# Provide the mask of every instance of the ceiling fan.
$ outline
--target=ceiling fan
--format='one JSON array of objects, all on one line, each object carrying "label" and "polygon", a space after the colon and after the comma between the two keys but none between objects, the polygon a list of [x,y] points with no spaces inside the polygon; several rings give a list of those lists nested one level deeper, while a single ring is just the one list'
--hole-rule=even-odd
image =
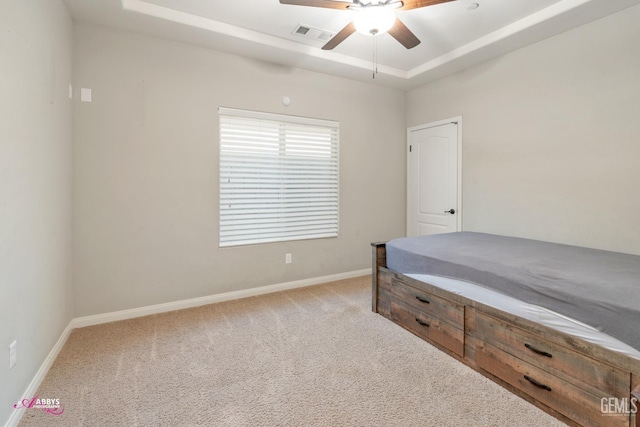
[{"label": "ceiling fan", "polygon": [[425,7],[448,2],[454,0],[354,0],[350,2],[337,0],[280,0],[281,4],[359,11],[355,18],[322,47],[323,50],[331,50],[337,46],[356,31],[364,34],[373,36],[387,32],[406,48],[410,49],[418,45],[420,41],[395,14],[395,10],[403,11]]}]

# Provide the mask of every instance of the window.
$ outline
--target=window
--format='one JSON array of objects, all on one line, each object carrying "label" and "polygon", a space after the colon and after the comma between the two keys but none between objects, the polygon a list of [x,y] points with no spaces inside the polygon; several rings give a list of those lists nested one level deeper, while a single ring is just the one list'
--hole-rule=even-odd
[{"label": "window", "polygon": [[220,247],[272,242],[337,237],[338,233],[338,200],[339,168],[338,159],[339,123],[330,121],[247,111],[225,108],[220,108]]}]

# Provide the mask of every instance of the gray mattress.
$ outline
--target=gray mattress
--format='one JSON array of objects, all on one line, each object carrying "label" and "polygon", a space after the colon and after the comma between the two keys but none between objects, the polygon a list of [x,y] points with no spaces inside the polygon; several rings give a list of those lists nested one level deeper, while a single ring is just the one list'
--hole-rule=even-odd
[{"label": "gray mattress", "polygon": [[387,267],[397,272],[407,274],[415,273],[441,276],[471,282],[497,291],[531,304],[535,304],[580,321],[616,338],[640,351],[640,256],[551,243],[533,240],[469,232],[457,232],[392,240],[386,244]]}]

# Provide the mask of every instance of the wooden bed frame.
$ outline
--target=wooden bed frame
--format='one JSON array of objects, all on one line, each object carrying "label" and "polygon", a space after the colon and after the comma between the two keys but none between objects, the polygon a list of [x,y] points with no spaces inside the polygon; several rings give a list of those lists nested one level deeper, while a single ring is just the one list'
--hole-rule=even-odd
[{"label": "wooden bed frame", "polygon": [[372,310],[391,320],[533,404],[571,426],[609,426],[640,427],[640,399],[640,361],[537,323],[494,308],[393,271],[386,267],[386,243],[372,243],[373,250],[372,275]]}]

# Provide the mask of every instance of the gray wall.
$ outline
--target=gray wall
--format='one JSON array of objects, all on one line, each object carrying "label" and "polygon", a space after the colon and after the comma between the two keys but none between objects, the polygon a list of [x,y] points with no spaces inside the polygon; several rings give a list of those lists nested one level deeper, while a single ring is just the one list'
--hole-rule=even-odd
[{"label": "gray wall", "polygon": [[[77,316],[82,316],[363,269],[370,267],[370,242],[402,236],[405,228],[405,92],[242,58],[176,42],[78,23],[74,32],[74,70],[77,86],[92,89],[93,103],[75,103],[74,188],[74,280]],[[340,238],[218,249],[218,106],[232,107],[341,121],[340,162]],[[293,253],[293,264],[284,265],[285,252]],[[291,107],[281,105],[283,95],[292,99]]]},{"label": "gray wall", "polygon": [[640,254],[640,166],[640,5],[408,92],[407,100],[407,127],[459,115],[463,117],[463,229],[519,236]]},{"label": "gray wall", "polygon": [[[4,424],[13,411],[12,405],[18,401],[73,315],[71,296],[71,171],[72,103],[68,96],[68,86],[72,79],[72,22],[62,2],[57,0],[10,0],[0,2],[0,279],[0,424]],[[8,345],[17,339],[17,365],[10,371]]]}]

